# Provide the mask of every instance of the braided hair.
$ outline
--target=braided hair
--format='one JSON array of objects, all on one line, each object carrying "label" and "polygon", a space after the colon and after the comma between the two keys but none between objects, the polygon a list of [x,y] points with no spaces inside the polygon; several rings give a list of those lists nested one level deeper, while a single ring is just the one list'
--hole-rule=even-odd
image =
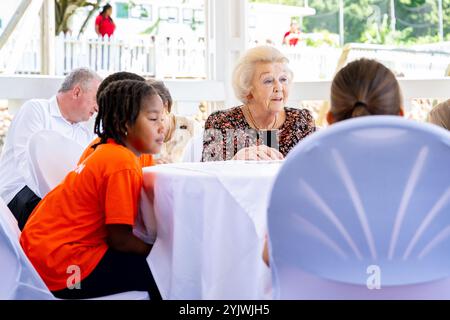
[{"label": "braided hair", "polygon": [[127,126],[133,126],[138,117],[143,99],[153,95],[158,95],[158,93],[154,88],[143,81],[133,80],[119,80],[111,83],[101,92],[98,98],[99,111],[95,121],[94,132],[100,137],[100,142],[92,147],[95,147],[106,142],[109,137],[121,145],[126,145],[124,140],[127,133]]},{"label": "braided hair", "polygon": [[97,93],[96,100],[97,98],[97,103],[99,106],[99,97],[100,95],[107,86],[111,83],[115,81],[122,80],[132,80],[145,81],[145,79],[139,75],[134,73],[124,71],[120,71],[112,74],[106,77],[100,84],[98,88]]}]

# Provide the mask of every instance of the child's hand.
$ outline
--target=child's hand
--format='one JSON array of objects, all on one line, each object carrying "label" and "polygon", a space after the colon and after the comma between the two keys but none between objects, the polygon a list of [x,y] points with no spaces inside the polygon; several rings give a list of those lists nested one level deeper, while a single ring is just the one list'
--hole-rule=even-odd
[{"label": "child's hand", "polygon": [[262,258],[265,263],[269,268],[270,266],[269,259],[268,246],[267,235],[266,235],[264,243]]},{"label": "child's hand", "polygon": [[107,234],[107,242],[109,247],[118,251],[125,252],[130,252],[139,254],[147,256],[150,252],[152,246],[144,242],[140,239],[135,236],[132,231],[132,226],[128,225],[116,224],[106,224]]}]

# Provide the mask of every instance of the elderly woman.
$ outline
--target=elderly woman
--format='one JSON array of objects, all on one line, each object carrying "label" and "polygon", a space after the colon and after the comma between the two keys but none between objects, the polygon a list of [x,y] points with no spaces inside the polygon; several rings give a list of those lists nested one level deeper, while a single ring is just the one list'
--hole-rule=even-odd
[{"label": "elderly woman", "polygon": [[284,158],[293,147],[303,138],[315,131],[314,119],[306,109],[299,109],[289,108],[285,106],[289,94],[289,90],[293,75],[287,64],[288,60],[283,54],[273,47],[269,46],[259,46],[249,50],[240,58],[233,72],[233,87],[237,98],[241,101],[242,105],[225,110],[214,112],[208,118],[205,124],[202,161],[232,160],[278,160]]}]

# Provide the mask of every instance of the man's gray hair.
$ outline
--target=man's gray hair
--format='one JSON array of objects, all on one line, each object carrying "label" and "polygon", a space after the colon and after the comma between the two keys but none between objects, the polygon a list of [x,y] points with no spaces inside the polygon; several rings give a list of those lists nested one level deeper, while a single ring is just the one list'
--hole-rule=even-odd
[{"label": "man's gray hair", "polygon": [[72,89],[75,85],[79,84],[83,90],[87,90],[89,85],[94,78],[95,80],[102,81],[102,78],[94,71],[90,69],[86,68],[79,68],[73,70],[64,80],[58,92],[66,92]]}]

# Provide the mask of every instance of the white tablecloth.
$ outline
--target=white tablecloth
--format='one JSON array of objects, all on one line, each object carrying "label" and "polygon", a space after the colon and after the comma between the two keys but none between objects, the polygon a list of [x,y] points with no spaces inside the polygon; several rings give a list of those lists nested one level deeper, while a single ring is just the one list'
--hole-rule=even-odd
[{"label": "white tablecloth", "polygon": [[164,299],[260,299],[271,298],[270,270],[262,260],[262,252],[266,227],[266,211],[273,181],[281,163],[277,162],[257,162],[230,161],[226,162],[188,163],[161,165],[144,169],[144,195],[141,200],[144,223],[149,233],[157,232],[156,241],[148,258],[149,265]]}]

